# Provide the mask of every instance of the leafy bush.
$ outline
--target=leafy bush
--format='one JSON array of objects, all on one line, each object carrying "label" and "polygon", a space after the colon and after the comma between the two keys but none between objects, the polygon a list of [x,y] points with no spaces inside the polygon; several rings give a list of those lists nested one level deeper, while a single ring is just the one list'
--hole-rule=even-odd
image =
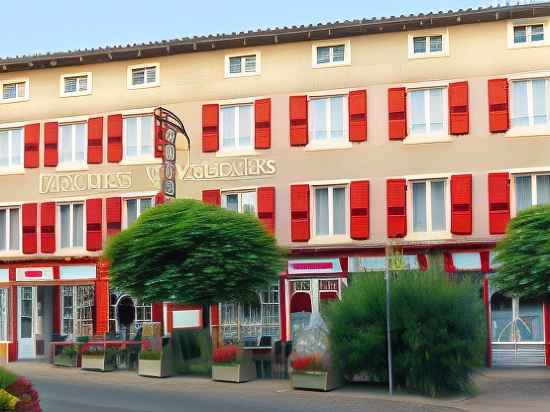
[{"label": "leafy bush", "polygon": [[10,371],[1,367],[0,368],[0,388],[4,389],[16,382],[17,378],[18,378],[17,375]]},{"label": "leafy bush", "polygon": [[[469,389],[472,368],[482,365],[485,345],[483,307],[477,286],[467,279],[459,282],[449,281],[445,273],[432,272],[402,272],[392,278],[392,309],[391,313],[394,380],[398,386],[433,396],[452,391],[464,391]],[[331,333],[331,350],[335,366],[347,376],[366,372],[371,379],[387,381],[386,319],[385,304],[385,283],[383,275],[378,273],[355,275],[352,285],[344,291],[342,302],[329,308],[328,321]]]},{"label": "leafy bush", "polygon": [[147,349],[139,353],[139,359],[144,360],[160,360],[162,357],[162,352],[156,351],[151,350],[153,349]]},{"label": "leafy bush", "polygon": [[239,349],[236,345],[226,345],[215,349],[213,355],[213,362],[216,364],[229,364],[236,363],[237,361]]},{"label": "leafy bush", "polygon": [[18,401],[17,397],[14,396],[5,390],[0,388],[0,410],[3,411],[14,411],[17,403]]},{"label": "leafy bush", "polygon": [[15,412],[41,412],[38,393],[32,385],[27,379],[22,377],[18,377],[16,381],[5,389],[8,392],[19,399],[15,407]]}]

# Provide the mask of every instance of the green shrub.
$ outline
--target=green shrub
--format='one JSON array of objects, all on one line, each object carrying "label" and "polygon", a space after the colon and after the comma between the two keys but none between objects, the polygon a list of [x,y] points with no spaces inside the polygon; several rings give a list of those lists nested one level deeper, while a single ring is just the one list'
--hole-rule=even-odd
[{"label": "green shrub", "polygon": [[[394,380],[397,386],[433,396],[456,391],[465,391],[469,389],[471,373],[475,367],[482,365],[485,345],[483,307],[476,284],[467,279],[457,282],[449,281],[446,274],[434,271],[426,273],[420,272],[401,272],[392,278],[392,309],[391,313]],[[341,304],[330,306],[327,314],[331,335],[331,350],[335,366],[348,377],[365,371],[372,380],[387,381],[386,319],[385,304],[385,282],[382,274],[363,273],[355,276],[352,284],[345,290]]]},{"label": "green shrub", "polygon": [[144,360],[160,360],[162,356],[162,352],[156,351],[154,351],[150,349],[140,352],[139,359]]},{"label": "green shrub", "polygon": [[13,384],[17,379],[17,375],[8,370],[1,367],[0,368],[0,389],[4,389]]}]

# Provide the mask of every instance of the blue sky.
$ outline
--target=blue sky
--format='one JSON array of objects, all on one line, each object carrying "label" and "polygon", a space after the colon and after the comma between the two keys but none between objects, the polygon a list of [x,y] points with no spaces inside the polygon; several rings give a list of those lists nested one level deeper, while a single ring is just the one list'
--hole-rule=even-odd
[{"label": "blue sky", "polygon": [[195,35],[223,33],[289,25],[297,25],[348,19],[376,17],[483,6],[492,3],[487,0],[446,0],[442,1],[424,0],[386,0],[382,1],[348,0],[278,0],[270,2],[263,0],[211,0],[207,1],[173,0],[16,0],[2,0],[2,33],[0,37],[0,57],[68,50],[74,49],[162,40]]}]

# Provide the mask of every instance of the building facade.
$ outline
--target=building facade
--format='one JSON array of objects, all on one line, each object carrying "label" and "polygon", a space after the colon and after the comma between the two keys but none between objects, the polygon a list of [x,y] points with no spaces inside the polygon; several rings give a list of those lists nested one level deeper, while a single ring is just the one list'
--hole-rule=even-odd
[{"label": "building facade", "polygon": [[[491,284],[492,250],[505,231],[508,220],[524,207],[550,202],[550,56],[550,5],[543,3],[272,30],[0,61],[0,82],[4,90],[0,104],[0,302],[3,339],[9,342],[10,359],[33,357],[53,333],[100,333],[120,329],[117,307],[129,298],[108,291],[108,267],[98,259],[107,236],[132,222],[141,210],[158,202],[161,150],[152,117],[153,109],[163,106],[181,117],[192,142],[177,144],[177,197],[198,199],[240,212],[255,214],[292,255],[278,283],[259,293],[257,304],[222,303],[211,309],[210,319],[225,341],[238,338],[250,347],[269,348],[277,341],[292,341],[293,332],[328,300],[340,297],[349,273],[383,269],[385,245],[401,249],[408,267],[424,270],[441,258],[448,273],[465,272],[481,274],[488,325],[490,365],[550,365],[550,306],[544,301],[523,301],[500,294]],[[170,305],[146,307],[134,301],[135,322],[156,318],[165,322],[165,330],[199,321],[199,315],[188,316],[189,308]]]}]

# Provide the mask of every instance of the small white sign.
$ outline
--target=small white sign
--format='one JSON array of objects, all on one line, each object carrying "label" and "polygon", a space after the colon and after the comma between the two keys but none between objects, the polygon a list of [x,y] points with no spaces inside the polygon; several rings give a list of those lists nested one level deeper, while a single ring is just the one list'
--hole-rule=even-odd
[{"label": "small white sign", "polygon": [[25,267],[23,268],[16,268],[16,281],[38,281],[53,280],[53,267]]},{"label": "small white sign", "polygon": [[288,274],[313,274],[336,273],[341,273],[342,269],[338,258],[332,258],[330,259],[312,259],[290,260],[288,263]]},{"label": "small white sign", "polygon": [[182,328],[202,328],[202,310],[192,309],[194,310],[179,310],[173,312],[173,329]]},{"label": "small white sign", "polygon": [[6,269],[0,269],[0,282],[9,282],[9,269],[5,268]]},{"label": "small white sign", "polygon": [[65,266],[60,266],[60,280],[71,280],[92,279],[96,279],[96,265],[69,265]]}]

